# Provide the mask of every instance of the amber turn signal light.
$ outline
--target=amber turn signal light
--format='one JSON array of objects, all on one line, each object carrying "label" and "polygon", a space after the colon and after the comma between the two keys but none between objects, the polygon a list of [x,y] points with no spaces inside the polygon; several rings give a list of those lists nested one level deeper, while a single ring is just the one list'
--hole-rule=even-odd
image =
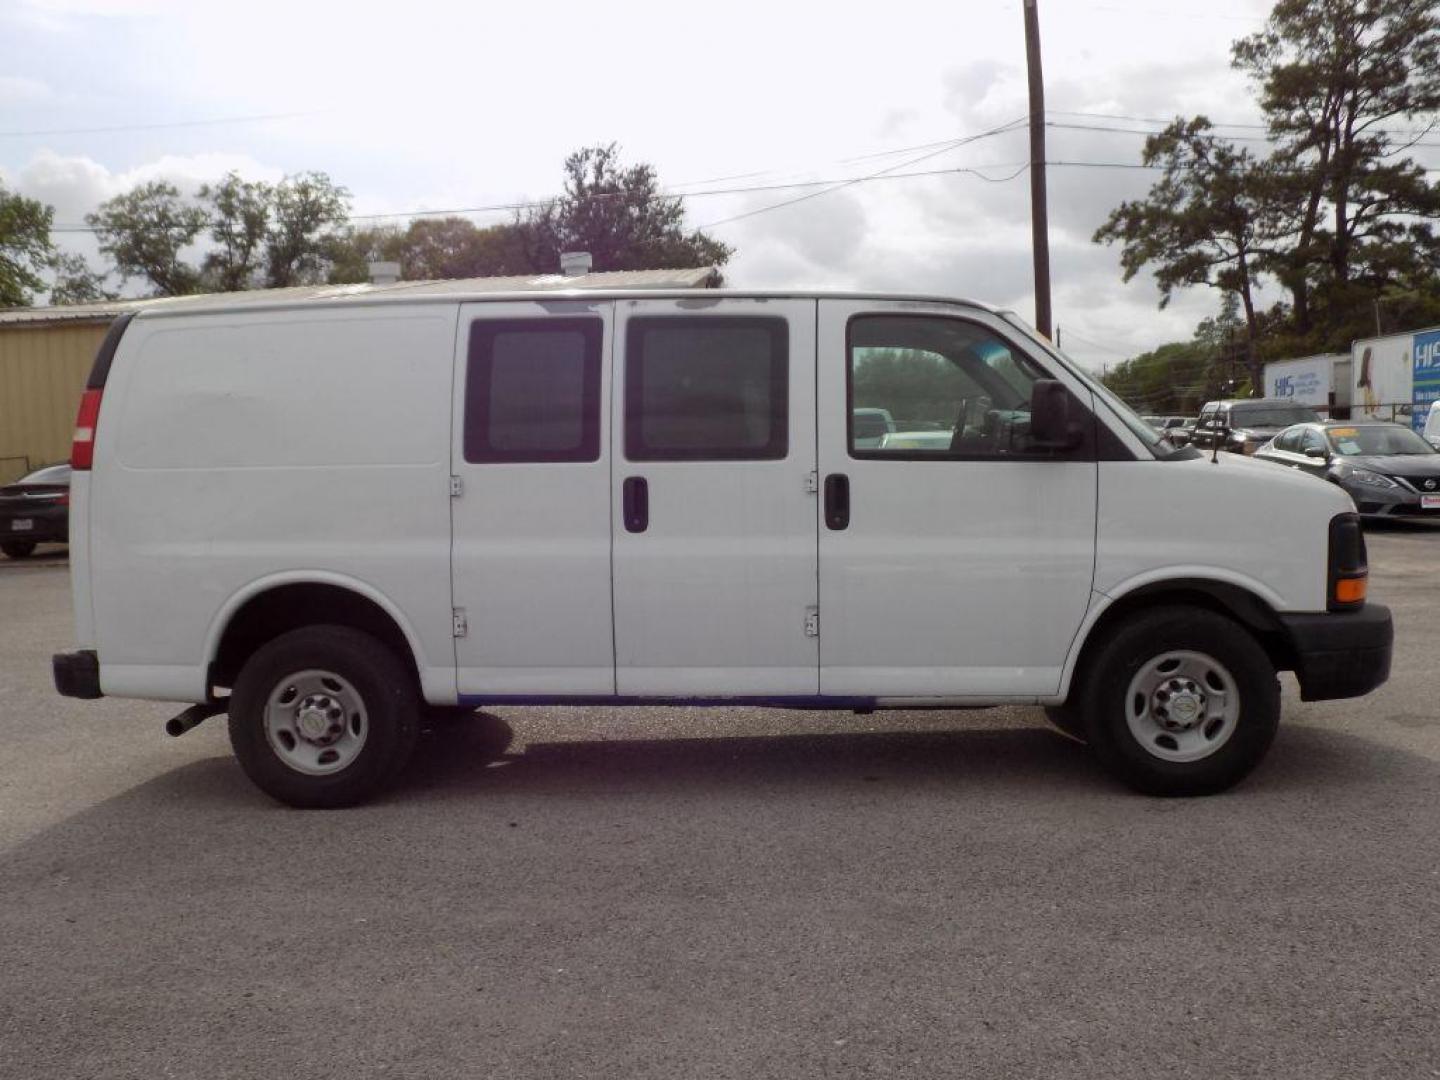
[{"label": "amber turn signal light", "polygon": [[1358,604],[1364,602],[1367,593],[1368,577],[1341,578],[1335,582],[1333,599],[1338,603],[1347,604]]}]

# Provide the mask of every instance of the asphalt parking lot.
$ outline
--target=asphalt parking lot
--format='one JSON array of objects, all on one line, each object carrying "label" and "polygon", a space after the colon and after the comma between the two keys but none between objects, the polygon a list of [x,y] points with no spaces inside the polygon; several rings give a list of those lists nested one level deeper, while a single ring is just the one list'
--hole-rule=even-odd
[{"label": "asphalt parking lot", "polygon": [[174,741],[160,727],[174,709],[142,702],[61,700],[51,689],[48,656],[71,645],[67,569],[53,551],[27,563],[0,563],[0,1077],[832,1077],[1440,1077],[1440,527],[1371,531],[1372,597],[1393,606],[1399,638],[1391,683],[1363,701],[1302,705],[1288,683],[1282,732],[1265,766],[1238,790],[1206,800],[1147,800],[1117,789],[1079,747],[1047,731],[1038,709],[850,717],[757,710],[514,710],[429,734],[401,788],[376,805],[332,813],[286,811],[253,790],[231,759],[220,719]]}]

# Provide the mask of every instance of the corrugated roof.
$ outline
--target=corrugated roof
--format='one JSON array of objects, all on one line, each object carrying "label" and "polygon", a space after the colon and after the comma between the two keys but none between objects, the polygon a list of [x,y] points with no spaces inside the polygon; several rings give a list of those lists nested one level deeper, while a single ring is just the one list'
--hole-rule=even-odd
[{"label": "corrugated roof", "polygon": [[74,322],[105,322],[127,312],[155,309],[211,308],[256,306],[292,301],[337,299],[400,294],[433,296],[585,289],[600,290],[690,289],[713,287],[720,279],[719,271],[713,267],[698,268],[597,272],[573,276],[551,274],[422,281],[403,281],[390,284],[325,285],[115,301],[93,304],[22,308],[0,310],[0,326],[35,326]]}]

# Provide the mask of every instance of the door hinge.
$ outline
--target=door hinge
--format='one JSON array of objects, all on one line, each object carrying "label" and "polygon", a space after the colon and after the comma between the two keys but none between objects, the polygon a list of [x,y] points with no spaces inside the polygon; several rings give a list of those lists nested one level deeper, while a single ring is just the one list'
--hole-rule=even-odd
[{"label": "door hinge", "polygon": [[468,624],[466,614],[464,608],[453,608],[452,613],[453,621],[452,625],[453,631],[453,637],[458,638],[466,637],[468,632]]},{"label": "door hinge", "polygon": [[806,611],[804,627],[806,637],[818,637],[820,628],[819,615],[819,611],[818,607],[808,607]]},{"label": "door hinge", "polygon": [[818,471],[812,470],[807,475],[805,479],[805,492],[812,494],[818,493],[819,487],[819,482]]},{"label": "door hinge", "polygon": [[457,475],[451,475],[450,480],[450,496],[457,497],[463,493],[463,482],[461,477]]}]

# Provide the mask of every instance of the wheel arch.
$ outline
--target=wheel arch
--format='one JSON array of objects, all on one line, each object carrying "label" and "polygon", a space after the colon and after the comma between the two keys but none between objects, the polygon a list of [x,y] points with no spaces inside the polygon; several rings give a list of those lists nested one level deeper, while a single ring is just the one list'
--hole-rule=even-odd
[{"label": "wheel arch", "polygon": [[1140,612],[1163,606],[1190,606],[1212,611],[1233,620],[1247,629],[1265,651],[1277,670],[1294,670],[1297,662],[1292,643],[1280,620],[1273,600],[1248,584],[1214,577],[1189,575],[1138,582],[1127,589],[1105,598],[1106,602],[1093,608],[1073,645],[1062,674],[1060,693],[1063,700],[1069,697],[1079,677],[1085,671],[1087,658],[1104,638],[1107,630]]},{"label": "wheel arch", "polygon": [[278,575],[258,580],[235,592],[217,614],[207,634],[206,671],[207,687],[231,687],[242,664],[262,645],[285,632],[305,626],[332,623],[361,629],[387,644],[419,679],[424,666],[418,635],[398,607],[380,591],[359,580],[332,573]]}]

